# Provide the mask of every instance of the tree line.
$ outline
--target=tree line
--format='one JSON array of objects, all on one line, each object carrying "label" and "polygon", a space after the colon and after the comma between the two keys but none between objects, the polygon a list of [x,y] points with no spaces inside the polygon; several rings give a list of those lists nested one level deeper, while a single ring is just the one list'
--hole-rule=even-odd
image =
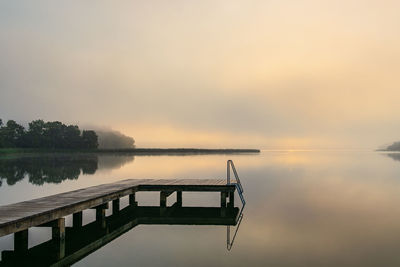
[{"label": "tree line", "polygon": [[0,148],[34,148],[57,149],[93,149],[98,147],[98,137],[95,131],[91,130],[85,130],[81,131],[77,125],[66,125],[58,121],[48,122],[41,120],[35,120],[29,123],[28,129],[17,123],[13,120],[9,120],[4,125],[2,120],[0,118]]},{"label": "tree line", "polygon": [[387,151],[400,151],[400,140],[399,142],[395,142],[391,145],[386,148]]}]

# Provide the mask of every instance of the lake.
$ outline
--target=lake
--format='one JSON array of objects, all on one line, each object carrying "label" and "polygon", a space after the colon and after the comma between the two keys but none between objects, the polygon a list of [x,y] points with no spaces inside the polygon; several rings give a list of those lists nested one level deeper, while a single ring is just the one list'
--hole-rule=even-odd
[{"label": "lake", "polygon": [[[155,178],[159,179],[192,178],[226,178],[226,160],[233,159],[244,188],[244,196],[247,202],[241,223],[231,250],[227,250],[227,227],[208,225],[139,225],[77,262],[74,266],[271,266],[400,266],[400,154],[394,154],[365,151],[263,151],[259,154],[164,156],[137,156],[117,154],[79,154],[24,156],[0,156],[0,205],[3,205],[129,178]],[[183,192],[183,206],[218,207],[220,199],[219,193],[187,193]],[[49,239],[51,235],[49,228],[31,228],[29,232],[29,247],[34,246]],[[140,205],[159,205],[159,194],[150,192],[138,192],[136,198]],[[13,235],[0,237],[0,251],[13,249]],[[84,224],[94,220],[94,210],[84,212]],[[237,196],[235,205],[239,208],[241,204]],[[71,216],[67,216],[67,226],[71,224]],[[237,227],[231,227],[231,238]],[[126,205],[127,199],[122,199],[121,206]]]}]

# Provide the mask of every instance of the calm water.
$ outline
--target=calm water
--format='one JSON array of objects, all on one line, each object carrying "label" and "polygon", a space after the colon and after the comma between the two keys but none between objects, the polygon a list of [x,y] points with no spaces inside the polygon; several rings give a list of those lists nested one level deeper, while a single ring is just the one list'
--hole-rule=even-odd
[{"label": "calm water", "polygon": [[[0,159],[0,205],[2,205],[128,178],[225,178],[226,159],[233,159],[243,184],[247,203],[242,221],[231,252],[226,249],[226,226],[188,225],[139,225],[123,235],[76,263],[76,266],[287,266],[400,266],[400,156],[373,152],[348,151],[330,152],[313,151],[277,152],[265,151],[258,155],[153,156],[117,156],[113,155],[49,156]],[[183,193],[183,206],[219,206],[219,196],[215,193]],[[31,247],[51,238],[48,228],[33,228],[29,230]],[[158,193],[137,193],[139,205],[158,205]],[[0,251],[13,249],[13,236],[0,237]],[[84,213],[86,224],[94,219],[94,211]],[[67,218],[67,225],[71,224],[71,218]],[[121,205],[126,205],[126,198]]]}]

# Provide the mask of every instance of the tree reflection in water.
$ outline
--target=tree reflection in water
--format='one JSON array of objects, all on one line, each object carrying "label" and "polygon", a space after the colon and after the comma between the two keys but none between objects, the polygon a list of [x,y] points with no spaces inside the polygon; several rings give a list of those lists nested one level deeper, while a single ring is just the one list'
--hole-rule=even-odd
[{"label": "tree reflection in water", "polygon": [[[46,183],[53,183],[58,184],[65,180],[77,180],[81,174],[91,175],[95,173],[99,167],[99,155],[93,154],[43,154],[41,155],[27,155],[15,157],[10,157],[0,158],[0,187],[5,181],[9,186],[13,185],[27,177],[30,183],[37,185],[42,185]],[[122,157],[110,155],[106,155],[100,159],[103,168],[110,168],[119,167],[124,164],[133,160],[133,156],[128,157],[126,156]]]}]

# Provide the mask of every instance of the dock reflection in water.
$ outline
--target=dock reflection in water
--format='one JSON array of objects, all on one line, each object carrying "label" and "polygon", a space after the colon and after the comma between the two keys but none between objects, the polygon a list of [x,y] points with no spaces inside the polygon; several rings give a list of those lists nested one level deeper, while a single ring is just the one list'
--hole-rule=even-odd
[{"label": "dock reflection in water", "polygon": [[[84,226],[70,227],[66,227],[65,240],[50,240],[35,246],[26,251],[17,253],[13,251],[3,251],[0,266],[67,266],[75,263],[137,226],[141,225],[223,225],[227,226],[227,247],[230,251],[240,223],[243,217],[242,210],[236,207],[218,208],[220,207],[181,207],[177,205],[169,207],[151,207],[129,206],[105,218],[105,221],[95,221]],[[231,226],[236,226],[235,232],[231,241]]]}]

